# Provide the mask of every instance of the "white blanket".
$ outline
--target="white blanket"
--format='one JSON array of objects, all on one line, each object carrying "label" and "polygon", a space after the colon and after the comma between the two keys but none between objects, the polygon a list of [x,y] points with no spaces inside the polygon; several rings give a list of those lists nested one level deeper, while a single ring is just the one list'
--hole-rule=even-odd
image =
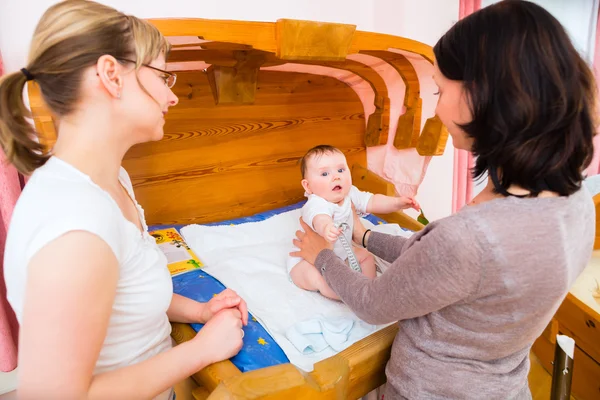
[{"label": "white blanket", "polygon": [[[323,320],[351,320],[356,322],[348,333],[346,342],[336,342],[337,351],[345,348],[384,326],[375,326],[364,323],[343,303],[330,300],[316,293],[303,290],[295,286],[290,280],[286,270],[286,259],[292,248],[291,240],[299,226],[300,209],[279,214],[263,221],[227,226],[190,225],[182,228],[181,232],[186,242],[205,264],[204,270],[220,281],[227,287],[233,289],[246,300],[249,310],[261,323],[286,354],[291,363],[305,371],[312,371],[314,364],[337,353],[332,347],[320,348],[316,351],[302,352],[286,337],[286,333],[302,328],[308,321]],[[373,228],[371,223],[365,220],[365,224],[376,230],[405,235],[410,235],[395,225],[380,225]]]}]

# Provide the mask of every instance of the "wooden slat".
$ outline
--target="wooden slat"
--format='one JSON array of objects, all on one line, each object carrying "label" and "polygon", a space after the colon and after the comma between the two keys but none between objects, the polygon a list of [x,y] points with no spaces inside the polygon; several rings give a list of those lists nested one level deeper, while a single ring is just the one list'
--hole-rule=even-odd
[{"label": "wooden slat", "polygon": [[315,364],[314,369],[311,373],[303,374],[290,364],[285,364],[253,371],[223,381],[211,395],[208,399],[241,398],[249,400],[256,399],[282,400],[303,398],[310,399],[352,399],[359,398],[384,383],[385,379],[384,368],[390,356],[391,346],[398,330],[397,325],[392,325],[358,342],[334,356]]},{"label": "wooden slat", "polygon": [[428,118],[421,134],[416,148],[418,153],[423,156],[432,156],[443,155],[449,135],[447,129],[443,124],[437,115],[431,118]]},{"label": "wooden slat", "polygon": [[347,24],[285,19],[280,19],[275,23],[276,29],[277,47],[276,56],[281,59],[286,60],[311,60],[342,61],[346,58],[356,26]]},{"label": "wooden slat", "polygon": [[162,19],[149,19],[148,21],[157,27],[164,36],[197,36],[210,41],[235,43],[248,45],[256,49],[274,52],[276,51],[275,23],[269,22],[259,22],[224,20],[216,20],[189,18],[178,19],[170,18]]},{"label": "wooden slat", "polygon": [[413,66],[407,58],[402,54],[386,51],[362,51],[360,52],[381,59],[391,66],[398,72],[406,87],[404,99],[403,103],[406,110],[404,114],[399,117],[396,132],[394,139],[394,147],[400,149],[413,148],[417,146],[418,141],[421,128],[422,102],[420,95],[420,86],[418,76]]},{"label": "wooden slat", "polygon": [[208,41],[200,44],[201,48],[211,50],[211,49],[218,50],[227,50],[231,51],[236,50],[248,50],[252,49],[252,46],[243,44],[214,41]]},{"label": "wooden slat", "polygon": [[361,31],[357,31],[353,37],[353,41],[350,47],[349,53],[357,53],[366,50],[387,50],[391,48],[406,51],[420,55],[426,60],[433,64],[434,56],[432,47],[420,42],[411,39],[385,34]]},{"label": "wooden slat", "polygon": [[420,97],[420,86],[417,73],[410,61],[403,55],[398,53],[387,51],[361,51],[361,54],[365,54],[382,59],[391,66],[398,72],[406,86],[404,101],[404,105],[408,108],[416,107]]},{"label": "wooden slat", "polygon": [[[206,40],[235,43],[249,45],[256,49],[272,52],[277,52],[277,41],[275,24],[271,22],[258,22],[242,21],[195,19],[148,19],[166,36],[199,36]],[[432,63],[434,58],[433,51],[430,46],[410,39],[384,34],[360,31],[355,31],[347,54],[357,53],[363,50],[386,50],[393,48],[419,54]]]},{"label": "wooden slat", "polygon": [[181,49],[183,50],[174,49],[169,53],[168,62],[171,63],[181,62],[204,61],[210,64],[222,66],[229,66],[233,67],[237,62],[233,56],[233,52],[225,50],[213,50],[191,49]]},{"label": "wooden slat", "polygon": [[236,61],[234,66],[211,65],[208,69],[207,73],[213,96],[215,100],[215,104],[254,104],[257,81],[258,71],[260,67],[264,62],[265,58],[262,52],[242,51],[234,51],[233,56]]}]

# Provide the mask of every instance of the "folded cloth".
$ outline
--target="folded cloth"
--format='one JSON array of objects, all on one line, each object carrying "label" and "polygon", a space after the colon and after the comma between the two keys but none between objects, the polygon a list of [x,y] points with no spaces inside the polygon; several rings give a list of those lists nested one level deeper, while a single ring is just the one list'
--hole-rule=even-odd
[{"label": "folded cloth", "polygon": [[[315,363],[333,355],[384,326],[370,326],[359,319],[345,304],[325,298],[318,293],[302,290],[289,281],[286,269],[286,262],[292,240],[299,222],[300,210],[292,210],[261,221],[229,226],[188,225],[180,230],[186,242],[205,264],[204,271],[217,279],[227,287],[236,291],[247,303],[251,313],[271,335],[292,363],[304,371],[312,371]],[[292,338],[302,336],[302,332],[314,332],[320,328],[309,329],[298,324],[316,319],[332,323],[324,328],[321,322],[321,335],[327,346],[315,341],[313,336],[307,336],[304,346],[299,340],[295,344],[285,335],[295,328],[296,336],[292,332]],[[353,325],[335,325],[344,321],[352,321]],[[259,344],[268,345],[267,341],[259,339]],[[363,221],[368,227],[374,227],[369,221]]]},{"label": "folded cloth", "polygon": [[327,318],[324,316],[317,316],[316,318],[300,322],[294,325],[287,330],[286,335],[287,339],[295,346],[297,350],[303,354],[318,353],[330,347],[336,351],[340,351],[344,349],[348,346],[348,342],[356,342],[355,337],[363,337],[371,333],[375,330],[374,326],[355,319],[342,317],[336,318]]}]

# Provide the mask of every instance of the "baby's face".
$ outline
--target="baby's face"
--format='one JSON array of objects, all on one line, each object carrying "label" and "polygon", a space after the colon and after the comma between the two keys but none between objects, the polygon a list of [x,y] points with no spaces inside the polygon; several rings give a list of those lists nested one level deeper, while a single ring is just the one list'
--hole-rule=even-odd
[{"label": "baby's face", "polygon": [[330,202],[337,203],[341,202],[348,194],[352,185],[351,175],[344,155],[337,152],[333,152],[311,157],[307,162],[307,169],[305,177],[302,183],[307,193],[317,195]]}]

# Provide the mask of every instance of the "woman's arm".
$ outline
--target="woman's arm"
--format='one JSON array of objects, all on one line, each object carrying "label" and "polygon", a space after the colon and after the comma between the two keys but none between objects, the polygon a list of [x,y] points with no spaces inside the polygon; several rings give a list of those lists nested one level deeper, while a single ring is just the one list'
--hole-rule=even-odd
[{"label": "woman's arm", "polygon": [[159,354],[145,361],[121,369],[98,375],[92,379],[87,398],[91,400],[116,399],[144,399],[153,398],[194,373],[215,362],[230,358],[239,352],[242,346],[242,325],[239,311],[235,309],[226,309],[207,322],[194,339],[176,346],[168,351]]},{"label": "woman's arm", "polygon": [[362,246],[364,245],[369,251],[386,261],[392,262],[400,256],[407,240],[406,238],[392,235],[369,231],[363,226],[353,207],[353,215],[354,219],[353,230],[353,240],[357,245]]},{"label": "woman's arm", "polygon": [[29,264],[23,317],[20,331],[18,392],[21,399],[61,399],[72,398],[103,399],[107,398],[122,399],[151,398],[163,392],[176,383],[212,362],[216,361],[241,348],[241,322],[238,310],[227,310],[214,318],[222,320],[220,324],[212,323],[203,335],[199,334],[191,341],[138,364],[95,376],[93,372],[105,338],[115,296],[119,272],[117,259],[108,245],[94,234],[82,231],[74,231],[63,235],[38,251]]},{"label": "woman's arm", "polygon": [[178,294],[174,293],[169,307],[166,314],[171,322],[188,323],[205,323],[208,319],[204,318],[206,303],[202,303]]},{"label": "woman's arm", "polygon": [[322,273],[329,285],[350,308],[364,321],[375,324],[385,323],[422,316],[464,299],[478,290],[481,277],[482,258],[484,253],[483,245],[462,218],[449,218],[423,232],[381,276],[372,280],[350,269],[329,250],[319,243],[320,237],[313,232],[308,232],[294,245],[301,250],[296,255],[304,258],[315,265]]}]

